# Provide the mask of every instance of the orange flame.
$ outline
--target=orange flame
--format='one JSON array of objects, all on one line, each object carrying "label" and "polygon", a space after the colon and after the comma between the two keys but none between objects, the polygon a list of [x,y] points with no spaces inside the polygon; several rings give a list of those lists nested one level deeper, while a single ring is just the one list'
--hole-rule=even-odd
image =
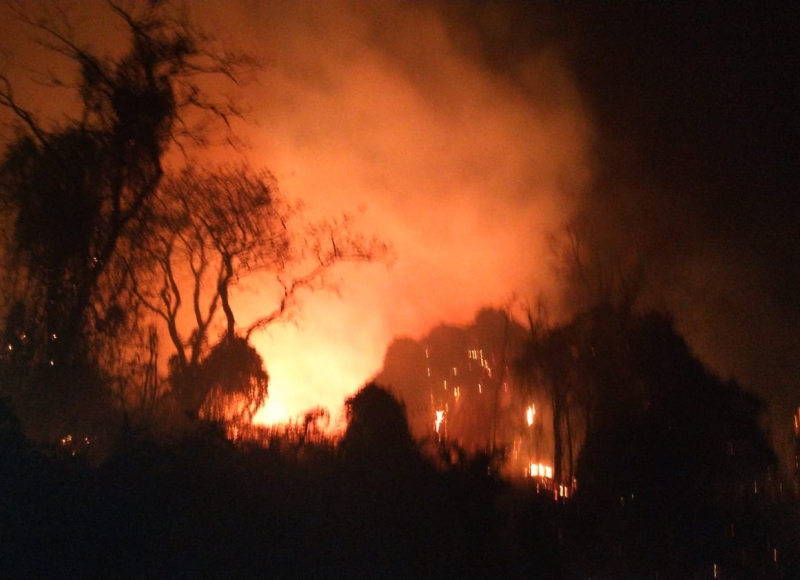
[{"label": "orange flame", "polygon": [[435,429],[436,433],[439,433],[440,429],[440,425],[443,420],[444,412],[444,410],[438,410],[434,413],[436,414],[435,425]]}]

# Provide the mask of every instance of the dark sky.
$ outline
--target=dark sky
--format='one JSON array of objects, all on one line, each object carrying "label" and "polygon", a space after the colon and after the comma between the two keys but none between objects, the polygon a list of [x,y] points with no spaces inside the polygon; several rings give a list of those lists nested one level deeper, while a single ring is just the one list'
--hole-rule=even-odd
[{"label": "dark sky", "polygon": [[[692,213],[706,239],[735,239],[775,266],[776,296],[786,306],[796,307],[798,269],[794,266],[793,251],[798,248],[797,201],[800,114],[797,104],[800,93],[800,45],[797,15],[762,8],[736,9],[719,4],[705,3],[691,8],[641,6],[635,9],[605,8],[583,14],[580,25],[586,40],[574,50],[573,65],[591,100],[596,122],[611,150],[600,149],[601,158],[608,163],[605,177],[612,182],[618,173],[665,191],[655,192],[680,211]],[[629,158],[615,154],[614,142],[627,143],[636,149]]]},{"label": "dark sky", "polygon": [[800,171],[800,26],[799,12],[761,6],[732,7],[727,3],[698,3],[688,6],[611,4],[579,12],[574,21],[580,40],[571,45],[571,62],[590,105],[599,137],[596,150],[599,162],[593,194],[587,207],[593,218],[623,232],[643,223],[654,244],[651,293],[675,311],[678,322],[700,353],[723,375],[734,375],[762,394],[772,406],[774,429],[784,432],[800,399]]}]

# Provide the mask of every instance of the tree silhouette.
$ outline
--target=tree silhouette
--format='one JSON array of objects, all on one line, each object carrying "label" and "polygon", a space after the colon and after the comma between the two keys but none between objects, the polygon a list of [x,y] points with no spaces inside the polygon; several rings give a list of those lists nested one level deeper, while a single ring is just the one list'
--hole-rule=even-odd
[{"label": "tree silhouette", "polygon": [[[216,44],[215,39],[193,26],[185,14],[162,2],[124,6],[111,1],[107,4],[129,33],[128,44],[117,56],[100,55],[78,43],[67,20],[32,17],[22,4],[16,8],[20,20],[32,28],[43,45],[75,66],[82,113],[65,124],[45,124],[16,100],[10,79],[0,76],[0,103],[18,117],[19,133],[6,150],[0,170],[1,199],[12,220],[10,244],[18,305],[9,311],[5,332],[19,343],[10,374],[21,376],[23,358],[29,380],[75,385],[78,377],[93,378],[97,392],[111,390],[128,423],[136,390],[141,391],[137,405],[152,412],[154,396],[162,391],[152,373],[157,363],[147,312],[163,320],[173,352],[169,364],[172,392],[189,415],[223,416],[220,401],[227,400],[240,418],[253,415],[253,406],[266,396],[267,375],[259,356],[248,344],[251,334],[295,313],[302,291],[332,287],[330,269],[344,261],[370,261],[387,256],[386,245],[352,232],[350,216],[313,223],[298,223],[299,204],[289,204],[281,195],[271,175],[241,167],[188,168],[164,179],[163,159],[172,147],[208,143],[215,132],[214,119],[230,139],[231,119],[241,114],[232,101],[212,99],[203,89],[203,78],[214,74],[239,84],[256,65],[253,59]],[[255,318],[241,325],[230,297],[238,283],[256,273],[271,276],[264,291],[274,297]],[[234,383],[244,400],[232,403]],[[219,375],[222,368],[234,374],[227,380]],[[185,308],[190,315],[179,322]]]},{"label": "tree silhouette", "polygon": [[[217,352],[250,353],[247,357],[233,356],[243,364],[236,373],[251,369],[254,388],[241,390],[263,401],[266,391],[266,377],[255,352],[245,347],[252,333],[293,314],[298,305],[300,292],[327,287],[326,273],[344,261],[369,261],[383,257],[387,246],[376,240],[363,237],[350,230],[349,221],[331,221],[309,224],[300,223],[299,208],[282,197],[272,176],[265,172],[256,172],[244,166],[201,169],[190,168],[166,180],[155,194],[138,262],[129,263],[129,273],[137,300],[164,323],[174,353],[170,361],[170,377],[174,393],[182,409],[192,417],[197,417],[211,390],[208,365]],[[231,298],[238,284],[249,279],[258,280],[266,297],[270,289],[278,289],[273,303],[263,299],[264,310],[245,326],[239,327]],[[218,340],[213,333],[219,323],[224,328]]]},{"label": "tree silhouette", "polygon": [[202,398],[199,410],[206,418],[234,423],[250,423],[255,414],[265,401],[267,396],[269,378],[262,359],[256,350],[243,337],[227,336],[212,348],[203,362],[199,379],[201,387],[178,393],[178,397],[190,396],[199,390]]},{"label": "tree silhouette", "polygon": [[425,348],[420,342],[407,337],[397,338],[387,347],[381,372],[374,378],[377,383],[387,385],[396,390],[406,407],[409,424],[414,436],[419,439],[430,435],[435,417],[435,412],[428,383]]},{"label": "tree silhouette", "polygon": [[[565,304],[574,314],[570,322],[553,327],[549,325],[542,303],[537,314],[528,309],[529,334],[513,364],[515,373],[531,392],[541,392],[549,402],[552,412],[552,427],[554,454],[554,481],[573,485],[578,450],[597,415],[597,379],[601,374],[606,388],[602,395],[609,398],[615,391],[622,397],[614,402],[618,410],[625,409],[630,399],[617,386],[625,385],[629,369],[628,360],[618,352],[597,356],[598,350],[626,349],[627,336],[624,328],[616,328],[615,324],[623,319],[605,315],[615,310],[628,311],[635,305],[645,280],[646,264],[644,247],[639,243],[623,247],[580,217],[571,221],[549,240],[555,271],[563,286]],[[595,336],[601,326],[606,332],[601,341]]]},{"label": "tree silhouette", "polygon": [[221,73],[236,79],[247,61],[231,52],[213,53],[208,46],[211,40],[185,22],[169,18],[160,2],[131,12],[110,1],[109,5],[127,26],[130,35],[128,49],[118,58],[100,56],[76,43],[65,25],[33,19],[20,11],[21,20],[31,25],[55,54],[68,58],[78,70],[77,90],[84,110],[65,126],[48,127],[16,101],[10,80],[0,76],[0,104],[11,110],[19,121],[20,135],[9,145],[2,163],[4,201],[16,212],[12,250],[31,280],[42,288],[41,313],[45,335],[58,337],[50,345],[54,358],[66,362],[78,348],[87,325],[104,314],[93,312],[102,281],[122,247],[124,237],[143,214],[163,175],[162,160],[170,144],[178,138],[192,108],[230,116],[234,110],[209,100],[193,80],[204,73]]},{"label": "tree silhouette", "polygon": [[[569,328],[558,328],[547,331],[536,327],[531,327],[531,334],[515,364],[516,372],[529,387],[535,389],[542,384],[546,390],[546,396],[552,408],[552,429],[554,446],[553,465],[553,480],[559,484],[565,481],[563,476],[564,454],[564,432],[565,424],[569,424],[568,416],[569,412],[568,403],[577,382],[572,336]],[[572,472],[572,461],[570,461],[569,477],[571,482]],[[571,441],[567,442],[571,450]]]},{"label": "tree silhouette", "polygon": [[[592,429],[588,432],[579,470],[582,489],[588,493],[597,486],[597,493],[618,494],[637,490],[618,487],[602,491],[613,479],[608,460],[623,447],[603,444],[606,438],[627,441],[634,446],[653,437],[641,439],[615,436],[620,430],[645,429],[664,438],[662,451],[670,455],[657,458],[641,456],[626,462],[625,472],[635,473],[637,464],[658,464],[664,466],[677,462],[670,471],[698,488],[719,494],[736,482],[751,481],[773,464],[775,458],[759,422],[764,406],[755,396],[744,391],[733,381],[724,382],[712,374],[692,354],[685,342],[674,330],[670,319],[655,313],[637,316],[625,311],[608,311],[601,314],[607,320],[596,320],[594,339],[599,348],[616,341],[620,348],[595,351],[596,361],[591,370],[597,401]],[[651,480],[630,481],[632,487],[651,485]]]},{"label": "tree silhouette", "polygon": [[75,72],[75,82],[56,78],[55,84],[74,89],[81,105],[80,113],[66,122],[46,123],[17,100],[10,78],[0,75],[0,105],[17,117],[17,134],[5,151],[0,166],[0,194],[3,206],[13,217],[10,251],[16,279],[9,287],[25,305],[25,336],[33,355],[28,375],[51,384],[75,385],[78,377],[98,376],[96,351],[125,328],[127,278],[123,265],[139,242],[138,233],[163,176],[163,160],[171,145],[186,139],[203,142],[208,136],[203,130],[214,117],[226,123],[239,112],[230,103],[209,98],[198,82],[202,77],[217,74],[236,83],[255,63],[231,50],[217,50],[213,40],[163,2],[142,3],[128,8],[111,1],[107,4],[128,32],[127,44],[117,56],[102,55],[79,43],[67,21],[32,16],[22,4],[16,8],[20,22],[29,25],[39,41],[56,58],[65,59]]},{"label": "tree silhouette", "polygon": [[633,243],[629,241],[623,245],[607,233],[593,226],[586,219],[578,217],[566,224],[563,229],[549,238],[554,270],[563,285],[565,303],[577,312],[590,309],[595,306],[606,304],[622,307],[631,307],[636,303],[646,279],[647,269],[647,248],[640,238],[634,238]]}]

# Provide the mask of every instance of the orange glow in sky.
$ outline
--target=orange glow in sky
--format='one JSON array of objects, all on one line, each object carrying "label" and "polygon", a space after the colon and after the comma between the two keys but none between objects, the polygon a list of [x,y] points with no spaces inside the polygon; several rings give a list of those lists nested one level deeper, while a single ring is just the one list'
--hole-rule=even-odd
[{"label": "orange glow in sky", "polygon": [[[614,259],[642,252],[648,267],[640,305],[672,312],[678,330],[712,371],[736,379],[765,398],[777,424],[772,443],[789,458],[790,415],[795,413],[799,359],[796,326],[796,245],[793,168],[784,147],[794,142],[794,101],[779,54],[794,54],[792,42],[757,19],[740,18],[755,25],[748,59],[732,59],[726,43],[713,43],[688,70],[675,56],[708,36],[706,28],[671,35],[652,10],[637,17],[623,9],[619,28],[597,27],[599,12],[527,2],[407,2],[399,0],[227,0],[223,2],[178,0],[157,5],[185,7],[193,21],[228,47],[250,53],[263,64],[256,83],[221,89],[236,96],[248,119],[232,123],[245,148],[212,147],[191,162],[243,161],[273,173],[286,197],[304,200],[310,216],[359,215],[358,228],[392,243],[396,258],[389,269],[383,263],[342,268],[336,272],[339,294],[304,295],[301,315],[292,323],[276,325],[252,337],[270,372],[270,399],[258,418],[266,424],[293,418],[315,406],[329,407],[333,425],[345,399],[379,371],[386,347],[397,336],[420,338],[436,325],[470,323],[481,306],[505,307],[512,298],[534,305],[543,296],[551,323],[577,305],[555,281],[548,237],[577,216],[588,223],[593,249]],[[64,124],[81,110],[65,61],[41,45],[14,12],[23,8],[36,22],[43,13],[57,19],[67,14],[78,45],[118,57],[126,30],[107,2],[27,0],[0,3],[0,73],[13,85],[14,99],[40,121]],[[234,296],[240,328],[276,306],[253,281],[242,281]],[[0,106],[0,150],[14,136],[13,113]],[[658,43],[638,28],[651,19]],[[9,231],[7,215],[0,215],[0,239]],[[731,40],[746,32],[748,24],[722,36]],[[638,54],[640,41],[657,49]],[[704,69],[724,71],[722,75],[694,74]],[[151,3],[126,1],[125,6],[141,8]],[[545,405],[535,423],[547,424]],[[746,87],[745,96],[724,86]],[[213,93],[224,83],[203,85]],[[752,74],[760,81],[741,85]],[[51,82],[54,73],[66,86]]]},{"label": "orange glow in sky", "polygon": [[[188,4],[200,25],[260,58],[265,64],[258,83],[244,88],[241,97],[252,122],[237,128],[249,147],[242,153],[254,167],[270,169],[286,197],[304,200],[310,217],[334,216],[346,212],[360,215],[357,225],[365,234],[376,234],[394,247],[394,263],[347,265],[334,272],[338,293],[305,294],[299,318],[252,335],[270,374],[269,401],[256,418],[270,424],[290,419],[315,406],[328,407],[335,421],[344,400],[381,369],[385,349],[396,335],[419,337],[441,322],[467,323],[482,305],[504,306],[513,296],[527,299],[556,294],[548,258],[547,238],[575,213],[589,181],[591,126],[574,82],[555,46],[519,54],[514,63],[499,71],[483,60],[477,46],[465,41],[481,23],[446,20],[440,4],[419,3],[276,1],[265,3],[242,0],[238,2]],[[275,307],[249,281],[236,287],[237,322],[242,326]],[[86,30],[86,38],[97,47],[93,34],[112,17],[96,15],[101,6],[75,3],[76,30]],[[21,85],[20,98],[29,96]]]},{"label": "orange glow in sky", "polygon": [[[343,267],[338,274],[339,294],[307,295],[297,324],[281,324],[253,337],[271,375],[270,400],[257,419],[267,422],[291,418],[316,405],[328,406],[335,418],[346,398],[381,368],[386,347],[395,335],[421,336],[439,322],[467,323],[481,305],[502,305],[514,295],[526,298],[553,292],[546,238],[573,214],[588,180],[588,142],[590,127],[576,88],[554,49],[525,55],[513,70],[495,72],[455,43],[436,7],[424,4],[312,3],[247,3],[242,13],[216,12],[214,17],[234,29],[237,41],[263,55],[268,63],[261,83],[248,94],[257,126],[247,128],[251,163],[269,167],[287,196],[305,200],[310,211],[325,215],[363,210],[358,223],[363,231],[377,234],[393,245],[396,260],[390,267],[380,264]],[[257,297],[246,298],[248,307],[257,308]]]}]

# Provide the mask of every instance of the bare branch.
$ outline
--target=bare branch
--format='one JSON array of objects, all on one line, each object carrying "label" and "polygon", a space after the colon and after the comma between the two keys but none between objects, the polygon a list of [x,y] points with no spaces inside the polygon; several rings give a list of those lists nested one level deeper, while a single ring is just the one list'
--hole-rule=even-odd
[{"label": "bare branch", "polygon": [[39,125],[32,113],[18,105],[14,97],[13,88],[8,78],[4,75],[0,74],[0,83],[2,83],[2,90],[0,90],[0,105],[11,110],[14,114],[32,133],[43,146],[47,147],[49,144],[46,133]]}]

